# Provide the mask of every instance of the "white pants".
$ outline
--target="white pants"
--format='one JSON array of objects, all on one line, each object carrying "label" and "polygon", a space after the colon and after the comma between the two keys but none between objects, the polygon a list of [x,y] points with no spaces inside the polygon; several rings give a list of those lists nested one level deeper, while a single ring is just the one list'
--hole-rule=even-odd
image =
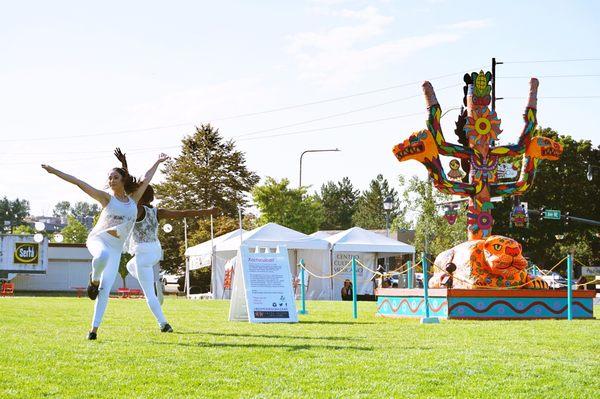
[{"label": "white pants", "polygon": [[99,292],[95,305],[92,325],[93,329],[99,327],[108,303],[110,292],[115,280],[119,267],[122,252],[123,242],[119,239],[107,233],[103,233],[100,235],[92,238],[86,243],[88,249],[93,256],[92,263],[92,281],[100,281]]},{"label": "white pants", "polygon": [[159,326],[164,326],[167,322],[156,294],[155,289],[162,289],[162,287],[156,287],[155,283],[154,266],[159,262],[161,255],[160,248],[156,250],[151,250],[137,251],[133,258],[127,264],[127,269],[132,276],[138,280],[146,298],[147,304],[158,322]]}]

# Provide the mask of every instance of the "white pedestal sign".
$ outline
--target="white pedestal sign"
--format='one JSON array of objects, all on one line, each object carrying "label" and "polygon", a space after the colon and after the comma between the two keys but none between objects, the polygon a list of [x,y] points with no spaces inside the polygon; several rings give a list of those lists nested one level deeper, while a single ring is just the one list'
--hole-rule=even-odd
[{"label": "white pedestal sign", "polygon": [[291,275],[287,250],[285,246],[278,247],[276,253],[268,253],[252,252],[248,246],[241,246],[238,255],[238,260],[234,274],[229,319],[231,321],[246,321],[263,323],[282,322],[294,322],[298,321],[291,281]]}]

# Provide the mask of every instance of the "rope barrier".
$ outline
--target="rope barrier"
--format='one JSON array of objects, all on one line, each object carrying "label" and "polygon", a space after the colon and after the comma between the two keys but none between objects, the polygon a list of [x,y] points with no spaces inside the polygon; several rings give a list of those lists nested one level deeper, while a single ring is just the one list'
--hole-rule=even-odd
[{"label": "rope barrier", "polygon": [[313,273],[300,263],[296,265],[299,266],[305,270],[308,274],[316,278],[323,279],[329,279],[334,277],[341,273],[351,265],[351,261],[349,261],[344,267],[337,272],[331,275],[324,276],[320,276],[316,274]]},{"label": "rope barrier", "polygon": [[[452,275],[453,280],[456,280],[466,284],[472,285],[479,289],[487,289],[504,290],[508,290],[521,288],[528,285],[531,285],[531,282],[527,282],[516,286],[504,287],[494,287],[477,285],[472,282],[462,279]],[[438,266],[433,262],[432,263],[430,259],[426,258],[427,260],[431,262],[432,266],[445,273],[447,273],[447,271]],[[555,265],[548,271],[550,272],[560,265],[564,261],[568,258],[565,257]]]},{"label": "rope barrier", "polygon": [[[586,283],[572,284],[572,287],[576,287],[585,286],[589,284],[593,284],[600,283],[600,279],[595,279],[595,280],[584,282]],[[568,284],[558,283],[557,281],[557,284],[563,287],[568,287]]]},{"label": "rope barrier", "polygon": [[587,265],[580,261],[575,258],[573,258],[575,262],[576,262],[580,265],[584,267],[590,267],[590,265]]}]

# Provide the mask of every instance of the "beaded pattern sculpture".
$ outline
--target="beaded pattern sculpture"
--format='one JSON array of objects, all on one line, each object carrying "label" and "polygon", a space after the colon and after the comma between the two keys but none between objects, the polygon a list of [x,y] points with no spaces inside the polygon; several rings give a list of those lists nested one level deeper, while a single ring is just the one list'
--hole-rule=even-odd
[{"label": "beaded pattern sculpture", "polygon": [[[416,160],[424,164],[436,188],[447,194],[468,197],[468,232],[469,240],[479,240],[491,236],[493,223],[491,196],[521,195],[532,185],[540,160],[556,160],[562,152],[562,146],[550,139],[539,136],[535,137],[538,79],[531,78],[529,97],[524,116],[525,125],[517,144],[498,146],[493,145],[501,132],[500,121],[494,111],[490,109],[491,73],[480,71],[465,76],[467,109],[457,124],[460,145],[446,142],[440,125],[441,109],[432,86],[428,81],[423,86],[428,112],[427,129],[412,134],[408,139],[394,147],[393,151],[398,161]],[[499,182],[497,173],[499,164],[503,158],[512,158],[522,156],[522,166],[518,180],[510,182]],[[461,180],[453,173],[447,177],[440,160],[440,155],[458,158],[468,175]]]}]

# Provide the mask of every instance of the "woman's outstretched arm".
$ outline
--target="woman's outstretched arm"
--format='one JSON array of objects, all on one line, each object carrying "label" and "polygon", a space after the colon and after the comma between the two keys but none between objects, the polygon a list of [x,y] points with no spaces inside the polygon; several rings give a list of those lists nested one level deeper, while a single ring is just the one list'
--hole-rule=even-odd
[{"label": "woman's outstretched arm", "polygon": [[157,215],[158,219],[164,218],[171,219],[180,219],[186,217],[205,217],[210,215],[215,216],[218,214],[218,209],[214,207],[209,207],[211,208],[196,210],[175,210],[158,208]]},{"label": "woman's outstretched arm", "polygon": [[146,173],[140,185],[137,190],[133,193],[132,197],[136,203],[139,201],[149,184],[155,173],[158,167],[162,162],[166,161],[169,157],[165,154],[161,153],[158,159],[150,169]]},{"label": "woman's outstretched arm", "polygon": [[48,165],[42,164],[42,168],[45,169],[48,173],[53,174],[62,179],[77,186],[87,194],[94,199],[100,203],[103,207],[107,205],[110,200],[110,195],[104,191],[96,189],[87,183],[73,176],[60,171]]}]

